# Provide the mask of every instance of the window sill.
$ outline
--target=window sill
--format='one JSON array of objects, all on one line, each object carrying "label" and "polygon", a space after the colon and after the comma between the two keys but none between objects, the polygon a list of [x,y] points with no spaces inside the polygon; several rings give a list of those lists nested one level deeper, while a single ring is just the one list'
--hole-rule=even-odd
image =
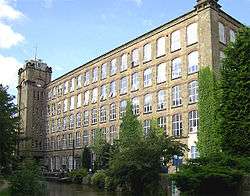
[{"label": "window sill", "polygon": [[152,61],[152,59],[148,60],[144,60],[143,63],[144,64],[146,64]]},{"label": "window sill", "polygon": [[157,109],[157,112],[165,111],[167,109],[165,108],[161,109]]},{"label": "window sill", "polygon": [[152,114],[152,111],[148,112],[144,112],[143,114]]},{"label": "window sill", "polygon": [[198,69],[197,71],[193,72],[187,74],[188,76],[193,75],[198,73]]},{"label": "window sill", "polygon": [[198,103],[198,101],[194,102],[189,102],[188,105],[194,105]]},{"label": "window sill", "polygon": [[172,78],[172,80],[177,80],[182,78],[182,76],[178,76],[180,77]]},{"label": "window sill", "polygon": [[181,48],[177,48],[179,49],[171,50],[171,53],[174,53],[181,50]]},{"label": "window sill", "polygon": [[165,81],[159,82],[157,82],[157,85],[160,85],[166,83],[166,79]]},{"label": "window sill", "polygon": [[131,92],[134,92],[139,91],[139,87],[138,89],[131,89]]},{"label": "window sill", "polygon": [[156,59],[159,59],[167,55],[165,54],[161,54],[163,55],[156,56]]},{"label": "window sill", "polygon": [[187,47],[190,47],[197,44],[198,42],[197,40],[196,42],[188,44],[187,43]]},{"label": "window sill", "polygon": [[181,105],[175,106],[171,106],[171,110],[172,109],[178,108],[183,106],[182,103]]}]

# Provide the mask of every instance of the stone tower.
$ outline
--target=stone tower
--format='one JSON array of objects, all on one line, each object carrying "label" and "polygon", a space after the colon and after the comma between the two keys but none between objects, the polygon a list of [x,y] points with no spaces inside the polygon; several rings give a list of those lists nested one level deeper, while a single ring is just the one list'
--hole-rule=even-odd
[{"label": "stone tower", "polygon": [[23,68],[19,69],[18,76],[18,98],[17,98],[19,109],[19,114],[21,118],[20,132],[21,140],[18,145],[19,151],[21,156],[30,155],[28,156],[33,156],[39,159],[42,158],[43,154],[42,150],[43,144],[43,138],[46,133],[45,123],[46,115],[46,87],[51,80],[52,68],[48,67],[46,63],[42,62],[39,58],[38,60],[27,60]]}]

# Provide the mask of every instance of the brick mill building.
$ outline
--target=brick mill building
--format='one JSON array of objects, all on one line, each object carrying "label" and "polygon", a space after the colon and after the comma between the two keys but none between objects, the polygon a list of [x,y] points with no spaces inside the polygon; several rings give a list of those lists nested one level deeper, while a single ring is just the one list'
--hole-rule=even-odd
[{"label": "brick mill building", "polygon": [[52,69],[40,60],[30,60],[26,62],[23,68],[19,70],[18,101],[22,123],[21,133],[27,139],[20,143],[20,149],[23,154],[29,153],[38,158],[43,160],[45,165],[52,170],[57,170],[62,167],[71,170],[79,165],[81,152],[85,145],[90,145],[94,138],[96,129],[101,129],[107,141],[112,143],[115,138],[119,137],[119,127],[128,100],[132,101],[134,112],[142,123],[146,135],[150,127],[150,120],[157,119],[159,126],[163,127],[167,134],[187,144],[191,150],[185,154],[189,158],[195,158],[198,154],[196,146],[199,117],[197,109],[198,95],[198,84],[197,80],[199,69],[205,66],[210,66],[213,70],[218,71],[221,59],[224,55],[223,50],[227,44],[235,39],[235,33],[242,24],[223,11],[217,0],[198,0],[193,10],[157,28],[122,45],[103,55],[98,57],[52,81],[51,80]]}]

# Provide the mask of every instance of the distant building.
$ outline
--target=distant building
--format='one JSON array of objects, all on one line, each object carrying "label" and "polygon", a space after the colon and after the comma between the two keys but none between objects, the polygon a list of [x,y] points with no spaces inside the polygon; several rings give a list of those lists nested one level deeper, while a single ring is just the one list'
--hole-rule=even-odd
[{"label": "distant building", "polygon": [[[167,134],[187,144],[190,149],[186,156],[193,159],[198,155],[196,146],[199,117],[197,109],[198,95],[198,72],[201,67],[209,66],[217,72],[220,65],[220,61],[224,56],[223,50],[228,43],[235,40],[235,33],[242,24],[221,10],[217,0],[197,0],[197,4],[193,10],[93,60],[52,81],[51,80],[52,69],[40,60],[33,60],[27,61],[23,69],[19,70],[18,102],[20,108],[23,125],[22,133],[29,139],[21,144],[21,152],[27,150],[36,157],[43,160],[46,165],[52,170],[57,170],[63,166],[70,170],[80,164],[80,153],[85,145],[91,144],[95,135],[95,130],[100,128],[108,142],[112,143],[119,135],[119,126],[121,122],[121,118],[125,111],[127,100],[132,100],[134,112],[142,122],[145,134],[149,131],[151,119],[157,119],[160,126],[164,128]],[[73,142],[75,147],[75,155],[73,159]]]}]

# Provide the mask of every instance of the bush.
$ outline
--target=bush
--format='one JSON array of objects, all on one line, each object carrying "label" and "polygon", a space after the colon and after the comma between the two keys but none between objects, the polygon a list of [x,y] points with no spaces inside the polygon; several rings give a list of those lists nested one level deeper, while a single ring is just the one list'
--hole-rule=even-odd
[{"label": "bush", "polygon": [[199,158],[195,160],[189,160],[187,164],[182,166],[180,169],[180,171],[175,174],[171,175],[170,179],[175,182],[180,191],[184,192],[193,193],[231,193],[235,194],[238,190],[243,176],[249,172],[250,162],[250,158],[233,157],[231,156],[220,154],[218,154],[211,157],[203,158]]},{"label": "bush", "polygon": [[88,169],[83,168],[82,169],[74,170],[69,173],[69,177],[71,178],[73,182],[81,183],[83,178],[87,176],[88,175],[87,170]]},{"label": "bush", "polygon": [[18,194],[29,195],[34,195],[43,191],[42,177],[41,172],[37,164],[32,160],[25,160],[24,162],[20,164],[17,169],[14,173],[14,175],[10,177],[11,187],[11,191],[15,196],[18,192]]},{"label": "bush", "polygon": [[100,189],[104,189],[105,185],[105,179],[107,176],[105,171],[103,170],[97,170],[95,174],[91,177],[91,184],[98,187]]},{"label": "bush", "polygon": [[116,183],[115,180],[115,179],[109,176],[106,176],[105,181],[105,189],[109,191],[115,191],[117,189],[118,185],[117,181]]}]

